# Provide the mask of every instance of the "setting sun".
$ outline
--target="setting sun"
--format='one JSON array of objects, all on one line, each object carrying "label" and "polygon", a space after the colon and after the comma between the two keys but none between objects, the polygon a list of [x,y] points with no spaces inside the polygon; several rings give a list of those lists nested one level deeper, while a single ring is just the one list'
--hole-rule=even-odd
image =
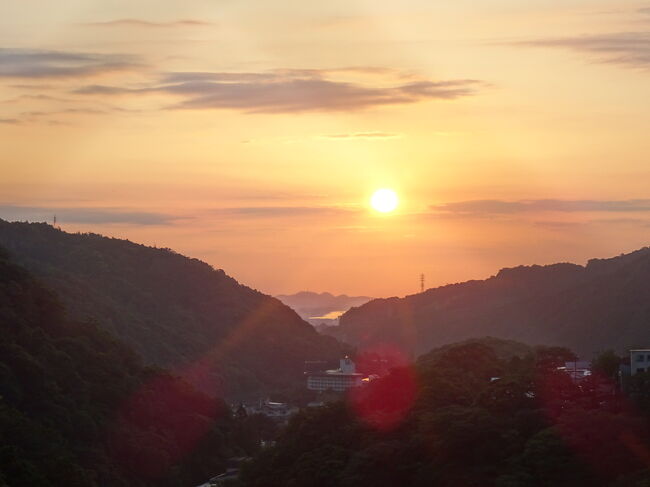
[{"label": "setting sun", "polygon": [[387,213],[393,211],[398,205],[398,197],[394,190],[388,189],[378,189],[373,195],[371,199],[371,206],[376,210],[382,213]]}]

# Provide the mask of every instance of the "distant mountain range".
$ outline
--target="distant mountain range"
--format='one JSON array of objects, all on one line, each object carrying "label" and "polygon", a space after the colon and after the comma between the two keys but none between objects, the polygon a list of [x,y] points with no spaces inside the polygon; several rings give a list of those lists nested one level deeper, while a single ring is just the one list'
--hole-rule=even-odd
[{"label": "distant mountain range", "polygon": [[73,319],[95,321],[99,326],[128,344],[149,364],[165,367],[180,375],[205,392],[232,399],[256,398],[274,391],[300,390],[304,388],[303,366],[305,360],[337,360],[342,353],[341,346],[334,338],[320,335],[291,309],[276,299],[240,284],[224,272],[196,259],[187,258],[168,249],[155,248],[93,234],[69,234],[46,224],[12,223],[0,220],[0,247],[5,247],[15,260],[57,293]]},{"label": "distant mountain range", "polygon": [[281,301],[293,309],[305,320],[315,326],[323,324],[328,325],[337,325],[339,316],[353,307],[361,306],[374,298],[363,296],[334,295],[328,292],[320,293],[302,291],[295,294],[287,295],[281,295],[275,296]]},{"label": "distant mountain range", "polygon": [[607,349],[623,352],[632,347],[650,347],[650,247],[635,252],[613,258],[590,260],[586,266],[564,263],[545,266],[527,266],[505,269],[489,279],[464,282],[428,290],[423,293],[400,298],[376,299],[358,308],[351,309],[340,318],[340,327],[329,329],[329,333],[353,345],[361,346],[385,343],[396,343],[415,354],[425,353],[432,348],[474,337],[491,336],[533,344],[559,345],[569,347],[585,358],[591,358],[593,353]]}]

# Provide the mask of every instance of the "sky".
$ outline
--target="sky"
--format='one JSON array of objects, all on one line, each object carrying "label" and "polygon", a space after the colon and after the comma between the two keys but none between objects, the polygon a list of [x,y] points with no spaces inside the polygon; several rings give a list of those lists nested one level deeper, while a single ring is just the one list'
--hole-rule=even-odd
[{"label": "sky", "polygon": [[[615,256],[650,244],[650,3],[624,0],[471,0],[440,1],[332,0],[325,2],[250,0],[61,0],[0,2],[0,219],[50,222],[55,213],[62,230],[99,233],[172,249],[225,270],[242,283],[272,295],[307,290],[381,297],[416,293],[424,272],[427,287],[491,276],[503,267],[560,262],[584,263],[590,258]],[[397,211],[380,215],[368,203],[377,188],[393,188],[401,201]]]}]

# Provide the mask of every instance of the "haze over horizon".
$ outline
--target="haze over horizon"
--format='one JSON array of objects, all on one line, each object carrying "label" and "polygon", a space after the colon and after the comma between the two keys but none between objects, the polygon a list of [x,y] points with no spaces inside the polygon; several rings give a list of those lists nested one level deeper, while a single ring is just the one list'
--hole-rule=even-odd
[{"label": "haze over horizon", "polygon": [[[418,293],[420,273],[425,273],[428,287],[488,277],[504,267],[562,262],[584,263],[589,259],[615,256],[650,245],[650,137],[650,3],[624,0],[515,1],[500,0],[444,2],[337,1],[297,6],[294,2],[128,1],[63,0],[52,5],[10,1],[0,5],[0,133],[3,176],[0,182],[0,219],[50,221],[55,213],[64,231],[94,232],[175,250],[221,268],[241,282],[273,295],[309,291],[382,297]],[[380,214],[369,206],[370,196],[379,188],[394,188],[400,204],[392,213]]]}]

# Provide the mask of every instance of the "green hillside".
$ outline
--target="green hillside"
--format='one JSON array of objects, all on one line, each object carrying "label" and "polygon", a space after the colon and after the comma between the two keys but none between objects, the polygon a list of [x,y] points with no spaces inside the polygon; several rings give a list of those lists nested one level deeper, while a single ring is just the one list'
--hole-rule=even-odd
[{"label": "green hillside", "polygon": [[181,375],[205,392],[235,399],[244,398],[255,399],[274,391],[284,391],[303,387],[303,360],[336,360],[341,353],[339,344],[332,338],[319,335],[293,311],[276,299],[242,285],[226,274],[196,259],[187,258],[168,249],[159,249],[93,234],[69,234],[45,224],[11,223],[0,220],[0,245],[5,246],[16,260],[55,291],[75,319],[96,321],[99,326],[127,343],[148,363],[166,367]]},{"label": "green hillside", "polygon": [[534,345],[563,345],[589,360],[597,352],[609,349],[622,353],[630,349],[650,346],[650,247],[609,259],[594,259],[585,266],[564,263],[546,266],[524,266],[502,270],[492,278],[444,286],[402,298],[377,299],[349,311],[340,318],[340,327],[327,331],[352,345],[365,345],[375,343],[396,343],[415,353],[423,353],[434,347],[482,336],[510,339]]},{"label": "green hillside", "polygon": [[255,447],[222,401],[197,392],[185,382],[163,371],[143,367],[134,353],[94,325],[69,319],[57,298],[20,267],[10,262],[5,251],[0,249],[0,483],[12,487],[177,486],[193,485],[224,469],[228,456],[250,453]]}]

